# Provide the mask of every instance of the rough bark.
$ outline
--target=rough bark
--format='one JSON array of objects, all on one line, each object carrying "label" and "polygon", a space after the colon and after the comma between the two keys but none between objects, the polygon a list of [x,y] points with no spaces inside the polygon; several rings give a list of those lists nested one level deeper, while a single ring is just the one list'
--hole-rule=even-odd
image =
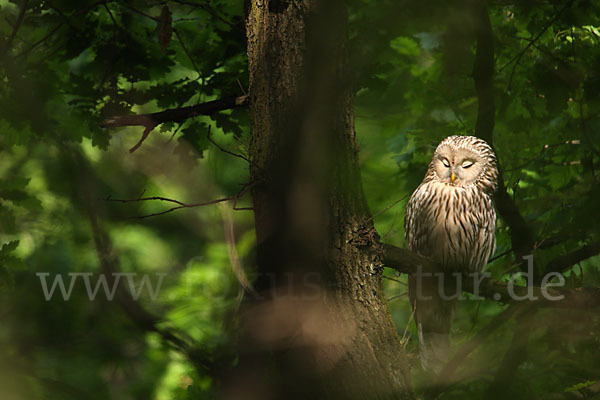
[{"label": "rough bark", "polygon": [[239,364],[227,389],[230,399],[243,393],[244,398],[339,398],[370,399],[411,398],[406,358],[382,293],[382,251],[368,211],[360,182],[352,107],[353,97],[346,67],[346,14],[343,1],[329,0],[283,1],[251,0],[248,5],[247,26],[252,140],[250,149],[252,189],[257,240],[258,276],[254,286],[261,295],[247,304]]}]

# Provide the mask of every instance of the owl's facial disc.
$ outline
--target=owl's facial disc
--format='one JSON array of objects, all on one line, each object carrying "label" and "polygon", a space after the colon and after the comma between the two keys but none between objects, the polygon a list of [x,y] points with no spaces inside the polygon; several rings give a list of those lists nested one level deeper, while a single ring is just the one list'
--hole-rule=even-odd
[{"label": "owl's facial disc", "polygon": [[482,161],[478,155],[466,149],[455,149],[448,146],[438,150],[434,157],[434,168],[439,179],[443,182],[453,186],[466,186],[473,183],[478,177],[482,169]]}]

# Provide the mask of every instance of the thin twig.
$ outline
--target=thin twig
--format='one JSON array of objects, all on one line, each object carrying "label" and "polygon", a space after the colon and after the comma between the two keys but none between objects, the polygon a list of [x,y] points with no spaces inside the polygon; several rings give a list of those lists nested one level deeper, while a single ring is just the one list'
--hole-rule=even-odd
[{"label": "thin twig", "polygon": [[130,218],[137,219],[144,219],[150,217],[163,215],[183,208],[189,208],[200,207],[219,203],[231,200],[236,196],[231,196],[229,197],[223,198],[200,203],[186,204],[180,202],[176,200],[171,199],[157,198],[144,198],[137,200],[132,200],[110,199],[106,199],[106,201],[124,202],[135,201],[155,200],[159,200],[168,201],[180,204],[180,205],[161,212],[144,215],[140,216],[132,217]]},{"label": "thin twig", "polygon": [[235,198],[234,201],[233,206],[232,208],[237,211],[252,211],[255,209],[252,207],[237,207],[237,202],[243,193],[244,193],[253,186],[253,183],[249,182],[248,182],[244,184],[240,190],[240,195]]},{"label": "thin twig", "polygon": [[184,43],[184,42],[179,33],[178,30],[173,27],[172,29],[176,36],[184,52],[190,61],[191,63],[198,75],[198,79],[197,77],[196,80],[200,79],[202,75],[199,69],[187,48]]},{"label": "thin twig", "polygon": [[183,18],[179,18],[175,20],[173,20],[173,22],[174,24],[182,21],[195,21],[199,19],[200,18],[191,17],[193,18],[187,18],[181,17]]},{"label": "thin twig", "polygon": [[382,240],[385,240],[387,237],[393,230],[397,222],[400,212],[398,212],[400,211],[396,212],[393,220],[388,229],[382,236]]},{"label": "thin twig", "polygon": [[103,201],[125,203],[147,201],[162,201],[177,204],[177,206],[171,208],[160,212],[139,216],[129,217],[133,219],[144,219],[150,217],[163,215],[184,208],[192,208],[206,206],[233,200],[235,210],[246,210],[249,208],[236,208],[235,205],[236,201],[252,186],[249,184],[245,184],[239,192],[235,195],[206,202],[188,204],[178,200],[160,196],[144,197],[139,197],[135,199],[114,199],[110,196],[107,196]]},{"label": "thin twig", "polygon": [[513,250],[511,247],[510,249],[505,251],[500,254],[493,257],[488,260],[488,264],[494,261],[511,253]]},{"label": "thin twig", "polygon": [[570,145],[568,144],[575,145],[580,144],[580,140],[574,139],[576,140],[568,140],[564,142],[552,144],[547,144],[543,145],[539,153],[534,157],[517,166],[503,170],[506,172],[510,172],[521,169],[527,166],[541,158],[548,149],[553,149],[560,146],[565,145]]},{"label": "thin twig", "polygon": [[514,62],[509,78],[507,88],[507,92],[510,91],[512,85],[512,81],[516,68],[520,62],[520,61],[529,48],[551,27],[567,8],[570,8],[574,1],[575,0],[570,0],[564,7],[555,14],[553,18],[551,18],[537,35],[531,39],[525,47],[515,56],[499,69],[499,72],[503,71],[507,66]]},{"label": "thin twig", "polygon": [[393,203],[376,213],[371,216],[366,222],[370,222],[371,221],[376,217],[382,214],[392,208],[399,203],[406,199],[409,195],[409,193],[398,200],[394,201]]},{"label": "thin twig", "polygon": [[136,13],[145,17],[153,20],[158,22],[159,18],[153,16],[135,8],[131,6],[125,2],[122,3],[122,5],[127,8]]},{"label": "thin twig", "polygon": [[393,296],[387,299],[388,303],[389,302],[396,299],[406,296],[408,294],[407,290],[406,292],[404,292],[400,294]]},{"label": "thin twig", "polygon": [[396,282],[405,286],[408,286],[407,283],[404,282],[399,280],[398,279],[383,275],[383,278],[386,279]]},{"label": "thin twig", "polygon": [[466,133],[467,132],[472,133],[474,129],[469,129],[456,108],[452,101],[439,90],[434,88],[433,90],[436,92],[439,97],[443,100],[453,113],[455,117],[459,122],[462,126]]},{"label": "thin twig", "polygon": [[8,53],[17,34],[17,33],[22,25],[25,15],[27,9],[28,1],[29,0],[24,0],[18,16],[10,36],[7,40],[7,41],[5,45],[5,53]]},{"label": "thin twig", "polygon": [[114,199],[110,196],[108,196],[103,200],[110,202],[118,202],[125,203],[145,201],[159,200],[160,201],[170,202],[183,206],[189,206],[187,204],[177,200],[163,197],[159,196],[145,197],[146,198],[139,197],[135,199]]},{"label": "thin twig", "polygon": [[237,250],[232,215],[230,209],[228,209],[226,205],[221,204],[220,207],[222,213],[225,238],[228,251],[228,255],[232,269],[238,281],[245,291],[253,295],[258,295],[252,284],[248,278],[242,265]]},{"label": "thin twig", "polygon": [[170,143],[181,128],[182,128],[183,124],[184,123],[179,123],[177,127],[167,142],[168,143]]},{"label": "thin twig", "polygon": [[247,92],[241,83],[238,77],[237,80],[236,78],[238,84],[244,95],[245,95],[249,94]]},{"label": "thin twig", "polygon": [[199,7],[215,18],[229,26],[233,29],[237,29],[239,27],[227,20],[222,17],[208,4],[202,4],[194,2],[189,1],[177,0],[170,0],[176,3],[184,5],[189,5],[195,7]]},{"label": "thin twig", "polygon": [[412,307],[412,311],[408,321],[406,325],[401,339],[400,342],[403,347],[406,347],[406,345],[408,342],[408,338],[406,337],[410,323],[411,323],[414,317],[416,307]]},{"label": "thin twig", "polygon": [[118,24],[112,13],[109,8],[106,2],[105,3],[104,1],[103,6],[107,12],[113,24],[117,30],[122,30],[122,29]]},{"label": "thin twig", "polygon": [[75,12],[69,16],[64,18],[67,20],[58,24],[49,32],[40,39],[24,50],[15,57],[19,58],[25,56],[38,46],[43,43],[51,37],[61,28],[67,23],[69,18],[75,17],[86,13],[90,11],[96,7],[103,4],[114,1],[115,0],[102,0],[94,3],[87,7]]},{"label": "thin twig", "polygon": [[142,134],[141,138],[139,140],[129,151],[131,153],[135,152],[142,144],[146,139],[151,131],[157,126],[155,123],[154,125],[150,125],[146,127]]},{"label": "thin twig", "polygon": [[225,153],[242,159],[250,163],[250,161],[246,156],[232,152],[222,147],[211,138],[210,134],[211,129],[211,125],[209,125],[208,128],[207,136],[208,140],[220,150]]}]

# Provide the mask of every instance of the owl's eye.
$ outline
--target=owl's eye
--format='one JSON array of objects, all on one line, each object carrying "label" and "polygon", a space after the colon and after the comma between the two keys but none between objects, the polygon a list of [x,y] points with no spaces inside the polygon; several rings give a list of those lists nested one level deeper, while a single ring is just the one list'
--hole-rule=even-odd
[{"label": "owl's eye", "polygon": [[474,163],[471,161],[467,161],[469,160],[462,162],[462,168],[466,169],[467,168],[471,167]]},{"label": "owl's eye", "polygon": [[442,162],[445,167],[449,168],[450,166],[449,162],[446,158],[442,158]]}]

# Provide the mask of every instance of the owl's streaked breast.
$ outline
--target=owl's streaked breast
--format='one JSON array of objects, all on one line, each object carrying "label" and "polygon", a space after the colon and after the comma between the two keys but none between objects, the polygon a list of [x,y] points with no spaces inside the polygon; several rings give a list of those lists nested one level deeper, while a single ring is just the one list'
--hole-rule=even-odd
[{"label": "owl's streaked breast", "polygon": [[442,182],[431,181],[422,183],[412,195],[407,208],[406,231],[409,249],[430,257],[445,269],[456,271],[478,271],[482,269],[493,251],[495,246],[495,222],[496,218],[491,195],[481,191],[474,185],[463,187],[452,186]]}]

